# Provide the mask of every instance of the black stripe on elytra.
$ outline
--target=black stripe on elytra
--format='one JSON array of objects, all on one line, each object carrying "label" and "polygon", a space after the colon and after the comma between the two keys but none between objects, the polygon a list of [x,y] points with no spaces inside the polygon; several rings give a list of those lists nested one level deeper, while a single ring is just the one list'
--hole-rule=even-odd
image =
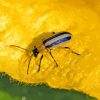
[{"label": "black stripe on elytra", "polygon": [[57,34],[55,34],[55,35],[48,38],[43,41],[43,45],[44,44],[50,40],[58,36],[65,34],[72,34],[68,32],[61,32]]},{"label": "black stripe on elytra", "polygon": [[71,36],[67,37],[66,37],[58,40],[44,47],[46,48],[50,48],[51,47],[59,44],[67,41],[71,39]]}]

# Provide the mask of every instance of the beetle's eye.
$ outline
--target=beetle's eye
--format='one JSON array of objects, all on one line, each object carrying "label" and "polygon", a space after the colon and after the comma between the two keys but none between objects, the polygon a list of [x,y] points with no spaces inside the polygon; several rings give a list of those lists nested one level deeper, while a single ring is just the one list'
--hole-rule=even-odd
[{"label": "beetle's eye", "polygon": [[55,34],[55,32],[51,32],[54,34]]},{"label": "beetle's eye", "polygon": [[33,53],[36,58],[37,56],[39,52],[39,51],[36,47],[33,49]]}]

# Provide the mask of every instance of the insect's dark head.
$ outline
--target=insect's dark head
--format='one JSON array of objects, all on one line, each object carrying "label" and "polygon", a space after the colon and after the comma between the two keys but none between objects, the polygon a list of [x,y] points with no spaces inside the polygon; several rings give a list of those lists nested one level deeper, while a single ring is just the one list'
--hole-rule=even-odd
[{"label": "insect's dark head", "polygon": [[35,45],[33,50],[34,51],[32,51],[35,57],[37,57],[39,53],[38,47],[37,49]]}]

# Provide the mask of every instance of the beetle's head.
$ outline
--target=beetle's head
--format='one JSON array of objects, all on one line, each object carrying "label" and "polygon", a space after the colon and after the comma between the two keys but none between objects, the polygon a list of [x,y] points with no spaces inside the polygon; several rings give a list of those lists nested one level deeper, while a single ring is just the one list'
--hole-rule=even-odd
[{"label": "beetle's head", "polygon": [[37,57],[39,53],[38,47],[37,49],[35,45],[33,50],[34,51],[32,51],[35,57]]}]

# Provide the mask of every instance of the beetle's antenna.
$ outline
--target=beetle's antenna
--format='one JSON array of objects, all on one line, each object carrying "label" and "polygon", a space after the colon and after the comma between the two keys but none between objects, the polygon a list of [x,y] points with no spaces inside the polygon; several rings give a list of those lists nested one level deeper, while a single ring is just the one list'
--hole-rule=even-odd
[{"label": "beetle's antenna", "polygon": [[30,57],[27,70],[27,75],[28,75],[30,64],[33,54],[30,56]]},{"label": "beetle's antenna", "polygon": [[27,49],[23,48],[19,46],[13,45],[11,45],[9,46],[19,48],[26,51],[30,51]]},{"label": "beetle's antenna", "polygon": [[58,65],[51,52],[52,51],[50,51],[47,49],[52,58],[56,64],[57,68],[58,66]]},{"label": "beetle's antenna", "polygon": [[75,52],[68,47],[63,47],[63,48],[71,50],[71,52],[77,55],[81,55],[80,54]]},{"label": "beetle's antenna", "polygon": [[37,69],[37,73],[38,72],[40,71],[41,63],[41,62],[43,58],[43,54],[40,59],[38,71]]},{"label": "beetle's antenna", "polygon": [[[30,57],[27,70],[27,75],[28,75],[30,64],[33,54],[30,56]],[[13,45],[9,45],[13,47],[20,48],[21,49],[29,52],[29,50],[21,47],[19,46]]]}]

